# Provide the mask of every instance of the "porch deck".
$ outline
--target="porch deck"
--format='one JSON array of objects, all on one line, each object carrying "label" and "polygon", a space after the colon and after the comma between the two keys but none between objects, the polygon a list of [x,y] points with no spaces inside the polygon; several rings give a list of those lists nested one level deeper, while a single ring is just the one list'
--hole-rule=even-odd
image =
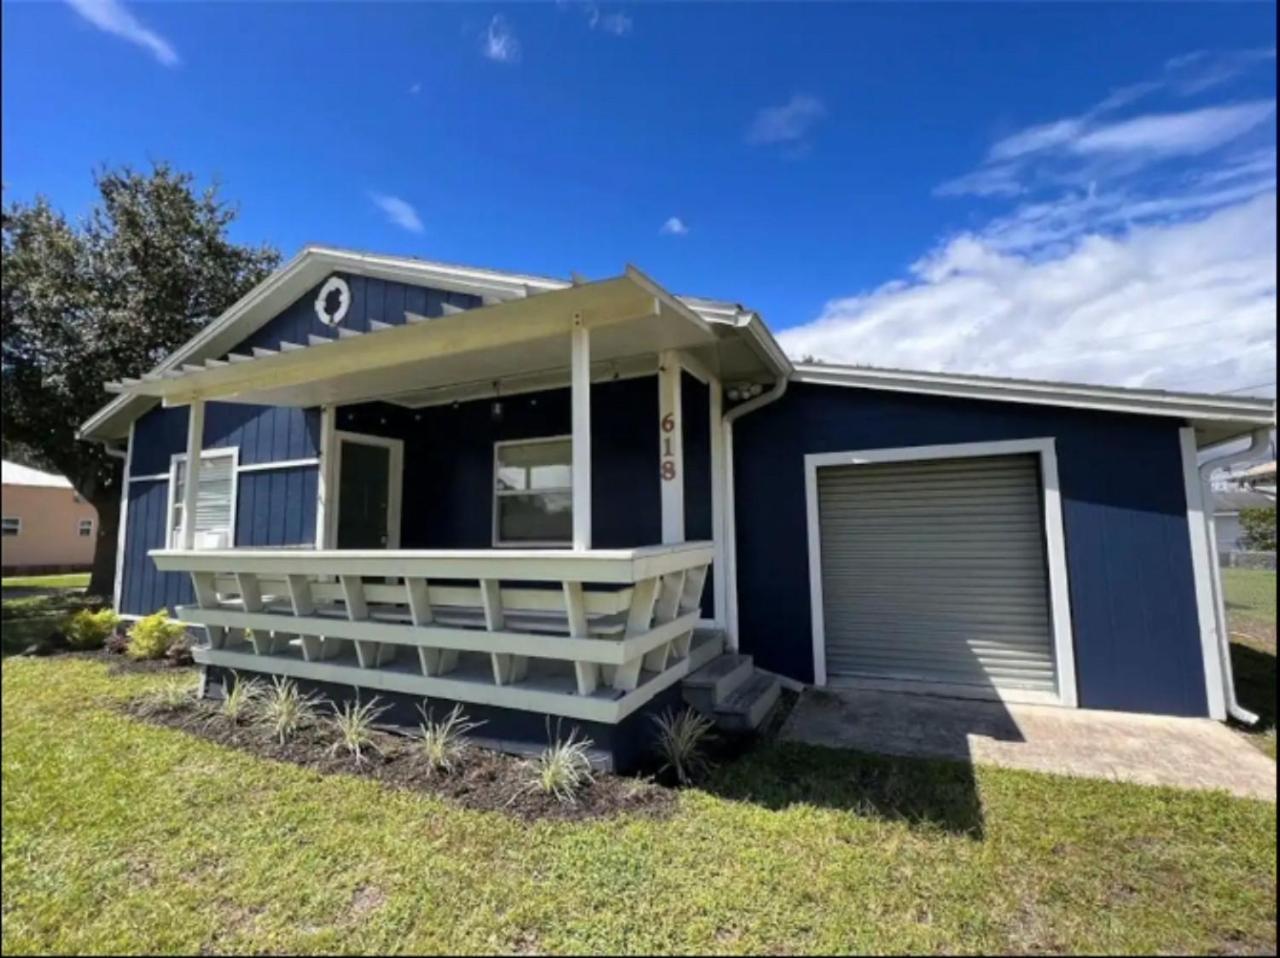
[{"label": "porch deck", "polygon": [[702,594],[714,551],[711,542],[699,542],[621,550],[430,550],[155,550],[151,554],[160,570],[186,572],[192,577],[198,605],[179,608],[179,618],[205,627],[209,642],[195,651],[197,662],[229,669],[536,712],[615,725],[720,650],[719,636],[708,634],[695,646]]}]

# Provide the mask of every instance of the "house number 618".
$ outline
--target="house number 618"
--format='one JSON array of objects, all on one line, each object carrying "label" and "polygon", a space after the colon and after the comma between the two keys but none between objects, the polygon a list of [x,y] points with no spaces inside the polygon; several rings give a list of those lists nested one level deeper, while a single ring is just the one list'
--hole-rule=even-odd
[{"label": "house number 618", "polygon": [[673,413],[669,413],[661,419],[661,429],[663,433],[662,444],[661,476],[664,481],[670,481],[675,479],[677,475],[677,470],[674,452],[672,448],[672,439],[670,435],[674,430],[676,426],[675,418]]}]

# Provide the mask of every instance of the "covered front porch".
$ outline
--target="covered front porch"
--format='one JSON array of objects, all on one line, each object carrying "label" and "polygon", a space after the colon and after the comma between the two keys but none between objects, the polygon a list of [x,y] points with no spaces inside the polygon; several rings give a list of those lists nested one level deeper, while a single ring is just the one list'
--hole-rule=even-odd
[{"label": "covered front porch", "polygon": [[[174,460],[169,489],[172,528],[164,546],[147,551],[157,570],[189,577],[195,599],[173,611],[208,634],[196,660],[223,671],[290,676],[303,681],[608,724],[619,724],[723,649],[725,640],[723,383],[750,383],[768,371],[730,325],[709,322],[632,269],[622,276],[426,317],[406,310],[401,324],[372,321],[361,331],[337,325],[335,335],[309,334],[305,343],[284,341],[121,383],[119,389],[186,412],[185,448]],[[221,454],[233,456],[232,472],[269,467],[239,464],[241,454],[205,448],[205,437],[225,431],[207,426],[205,413],[230,404],[297,410],[319,421],[311,545],[263,548],[255,531],[295,499],[257,501],[231,487],[230,522],[217,526],[201,493]],[[185,463],[200,462],[199,482],[184,482]]]}]

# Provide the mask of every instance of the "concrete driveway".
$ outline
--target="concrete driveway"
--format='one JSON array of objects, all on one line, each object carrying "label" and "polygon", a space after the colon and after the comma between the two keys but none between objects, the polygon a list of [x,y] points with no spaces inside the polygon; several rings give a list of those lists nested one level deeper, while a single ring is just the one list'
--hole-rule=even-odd
[{"label": "concrete driveway", "polygon": [[1205,719],[1190,719],[944,698],[900,693],[818,689],[805,691],[779,734],[784,739],[825,746],[912,757],[945,758],[1049,773],[1196,789],[1220,789],[1241,796],[1276,801],[1276,764],[1221,723]]}]

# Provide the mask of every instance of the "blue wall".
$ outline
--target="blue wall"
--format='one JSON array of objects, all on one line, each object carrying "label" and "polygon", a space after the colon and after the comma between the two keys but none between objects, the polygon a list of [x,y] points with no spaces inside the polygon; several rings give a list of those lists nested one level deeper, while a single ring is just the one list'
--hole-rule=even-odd
[{"label": "blue wall", "polygon": [[[368,332],[370,319],[394,325],[404,324],[406,310],[421,315],[436,317],[442,316],[444,302],[463,309],[473,308],[482,304],[481,298],[471,294],[444,291],[342,273],[337,273],[347,282],[351,292],[351,303],[347,314],[339,325],[343,328]],[[248,353],[255,347],[277,349],[283,340],[306,346],[309,334],[335,339],[338,332],[320,321],[315,313],[314,304],[323,280],[234,348],[233,352]]]},{"label": "blue wall", "polygon": [[[571,430],[570,391],[564,388],[501,398],[501,418],[494,417],[492,399],[411,410],[380,403],[343,407],[337,411],[338,430],[395,437],[406,441],[401,542],[403,548],[488,548],[492,547],[494,442],[569,434]],[[654,544],[661,541],[660,489],[658,475],[658,401],[655,376],[592,384],[593,546],[605,548]]]},{"label": "blue wall", "polygon": [[[318,468],[314,466],[240,473],[234,538],[237,546],[269,546],[314,544]],[[238,446],[241,466],[318,457],[321,423],[318,411],[211,402],[207,407],[203,441],[204,449]],[[160,606],[191,602],[190,583],[185,575],[159,573],[145,552],[165,545],[167,482],[150,480],[130,483],[121,612],[146,615]],[[351,304],[341,327],[366,332],[372,320],[398,325],[404,323],[406,310],[432,317],[443,316],[445,303],[465,309],[482,305],[481,297],[340,273],[351,289]],[[131,475],[144,476],[168,473],[171,456],[185,451],[187,410],[156,408],[136,422]],[[274,349],[283,341],[306,344],[309,334],[335,338],[337,331],[320,323],[313,306],[323,282],[313,287],[235,347],[233,352],[248,353],[255,346]],[[411,487],[406,480],[406,515],[409,508]],[[415,509],[426,509],[415,501]]]},{"label": "blue wall", "polygon": [[[242,472],[238,476],[235,540],[236,546],[273,546],[314,544],[318,470],[315,465]],[[240,466],[316,458],[319,453],[319,411],[211,402],[207,407],[202,441],[205,450],[238,446]],[[129,484],[121,612],[141,615],[193,601],[188,575],[160,572],[147,556],[148,550],[165,547],[168,480],[134,480]],[[135,423],[131,476],[167,475],[172,454],[185,453],[188,412],[185,408],[154,408]]]},{"label": "blue wall", "polygon": [[[708,386],[686,372],[681,373],[681,406],[684,472],[685,537],[689,540],[713,540],[710,403],[710,391]],[[703,618],[714,619],[714,576],[708,575],[702,597]]]},{"label": "blue wall", "polygon": [[782,399],[738,420],[734,427],[740,643],[763,667],[808,682],[813,678],[803,457],[809,453],[1054,436],[1057,442],[1080,705],[1084,707],[1191,715],[1207,714],[1177,420],[811,385],[793,384]]}]

